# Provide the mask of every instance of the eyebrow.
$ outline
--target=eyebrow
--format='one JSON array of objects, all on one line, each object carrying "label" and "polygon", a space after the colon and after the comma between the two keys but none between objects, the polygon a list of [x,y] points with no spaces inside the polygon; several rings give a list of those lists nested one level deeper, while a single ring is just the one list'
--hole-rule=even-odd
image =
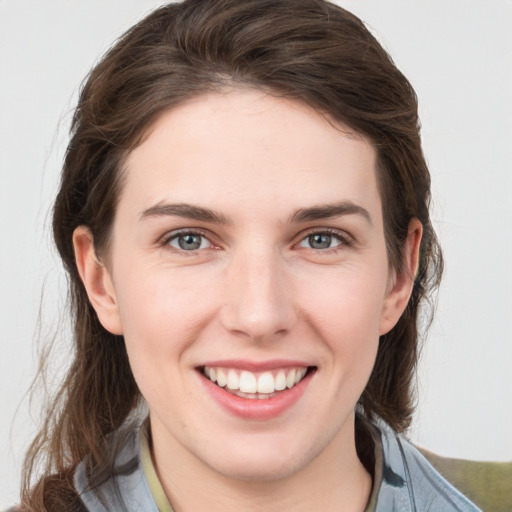
[{"label": "eyebrow", "polygon": [[332,204],[318,205],[306,208],[302,208],[293,213],[289,221],[291,223],[297,223],[331,218],[334,217],[348,215],[357,215],[362,216],[371,226],[373,223],[370,214],[365,208],[350,201],[343,201],[343,202]]},{"label": "eyebrow", "polygon": [[220,224],[228,224],[232,221],[222,214],[207,208],[190,205],[185,203],[175,204],[159,203],[143,211],[140,217],[142,219],[155,216],[176,216],[195,220]]}]

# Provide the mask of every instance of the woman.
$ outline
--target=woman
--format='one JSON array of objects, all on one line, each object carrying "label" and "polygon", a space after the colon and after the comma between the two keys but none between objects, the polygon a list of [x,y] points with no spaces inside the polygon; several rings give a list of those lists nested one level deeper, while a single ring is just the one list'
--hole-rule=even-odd
[{"label": "woman", "polygon": [[[415,94],[410,85],[359,20],[339,7],[317,0],[193,0],[160,8],[130,30],[91,72],[79,99],[54,212],[54,238],[70,277],[75,325],[75,356],[61,391],[28,455],[21,510],[347,510],[477,510],[438,475],[399,434],[408,427],[412,412],[411,387],[417,359],[417,311],[427,292],[438,283],[443,263],[429,217],[429,174],[421,151]],[[47,467],[37,485],[30,487],[31,469],[41,459]]]}]

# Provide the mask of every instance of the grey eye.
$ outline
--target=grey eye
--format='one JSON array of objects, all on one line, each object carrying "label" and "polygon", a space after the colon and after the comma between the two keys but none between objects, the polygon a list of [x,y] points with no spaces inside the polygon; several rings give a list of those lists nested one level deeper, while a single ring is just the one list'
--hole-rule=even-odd
[{"label": "grey eye", "polygon": [[299,244],[299,246],[316,250],[320,250],[331,249],[342,245],[343,241],[340,236],[326,232],[320,232],[316,233],[313,233],[305,237]]},{"label": "grey eye", "polygon": [[331,247],[332,240],[332,236],[328,234],[324,234],[318,233],[320,234],[315,234],[308,236],[308,241],[311,248],[316,249],[326,249]]},{"label": "grey eye", "polygon": [[192,251],[205,248],[209,246],[209,242],[203,235],[195,233],[182,233],[173,237],[169,242],[169,246],[185,251]]}]

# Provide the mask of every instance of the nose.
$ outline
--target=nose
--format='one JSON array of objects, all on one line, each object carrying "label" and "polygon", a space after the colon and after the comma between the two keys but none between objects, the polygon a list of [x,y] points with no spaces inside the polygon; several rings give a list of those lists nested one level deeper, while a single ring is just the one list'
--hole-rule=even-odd
[{"label": "nose", "polygon": [[232,333],[246,338],[253,341],[265,342],[274,340],[284,335],[292,329],[297,319],[296,309],[292,300],[292,291],[289,278],[284,268],[285,263],[269,249],[268,254],[261,253],[242,254],[232,260],[227,276],[225,301],[220,314],[224,328]]}]

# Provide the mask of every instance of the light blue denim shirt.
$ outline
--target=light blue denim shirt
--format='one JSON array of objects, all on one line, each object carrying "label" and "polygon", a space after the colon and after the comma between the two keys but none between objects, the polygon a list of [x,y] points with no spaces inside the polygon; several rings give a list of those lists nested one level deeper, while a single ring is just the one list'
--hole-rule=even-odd
[{"label": "light blue denim shirt", "polygon": [[[375,445],[375,468],[373,489],[366,512],[471,512],[480,510],[445,480],[405,438],[395,433],[389,426],[382,422],[370,426]],[[155,502],[154,493],[154,483],[150,484],[147,476],[148,454],[147,439],[144,430],[138,429],[131,432],[123,448],[116,459],[117,475],[103,484],[100,489],[105,503],[101,503],[95,492],[87,490],[88,485],[84,462],[78,466],[75,473],[75,485],[87,512],[135,511],[160,512],[172,510],[168,502],[162,505],[161,495]]]}]

